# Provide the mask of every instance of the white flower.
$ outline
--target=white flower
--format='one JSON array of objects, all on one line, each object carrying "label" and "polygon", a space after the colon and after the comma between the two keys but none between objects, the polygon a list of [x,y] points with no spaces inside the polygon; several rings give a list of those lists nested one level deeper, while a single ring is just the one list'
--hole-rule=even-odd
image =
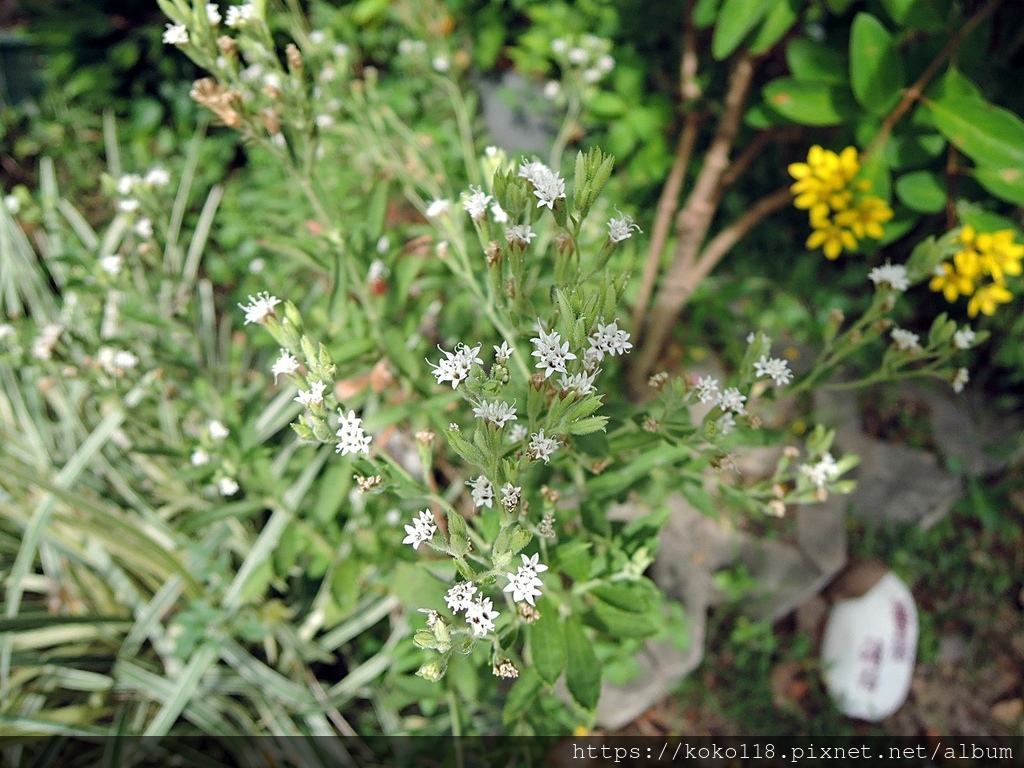
[{"label": "white flower", "polygon": [[710,376],[702,376],[697,379],[696,384],[696,391],[698,400],[702,403],[706,403],[718,400],[719,386],[718,381]]},{"label": "white flower", "polygon": [[16,336],[16,331],[14,326],[8,323],[0,324],[0,342],[6,341],[7,339]]},{"label": "white flower", "polygon": [[520,225],[515,225],[506,229],[505,236],[508,243],[517,243],[523,245],[528,245],[533,239],[537,237],[537,234],[533,232],[530,224],[522,224]]},{"label": "white flower", "polygon": [[726,413],[716,420],[715,425],[717,430],[722,436],[726,436],[735,428],[736,422],[734,416],[730,413]]},{"label": "white flower", "polygon": [[152,221],[147,217],[143,217],[138,220],[132,230],[140,237],[147,239],[153,236],[154,231]]},{"label": "white flower", "polygon": [[336,452],[346,456],[351,453],[368,454],[371,437],[365,434],[361,418],[357,417],[353,410],[349,410],[347,417],[339,407],[339,428],[336,432],[339,441],[336,447]]},{"label": "white flower", "polygon": [[587,68],[582,73],[582,78],[585,83],[596,83],[605,75],[598,68]]},{"label": "white flower", "polygon": [[107,255],[100,258],[99,263],[100,268],[109,275],[113,276],[119,274],[122,268],[123,260],[121,256],[115,254],[113,255]]},{"label": "white flower", "polygon": [[614,68],[615,62],[614,58],[608,54],[603,54],[598,59],[596,63],[596,68],[603,74],[607,74]]},{"label": "white flower", "polygon": [[919,336],[912,332],[896,327],[891,332],[891,337],[895,343],[898,350],[904,351],[913,349],[918,347],[919,343]]},{"label": "white flower", "polygon": [[282,349],[279,357],[273,364],[271,370],[276,385],[279,375],[290,375],[296,372],[299,368],[299,363],[297,359],[287,351]]},{"label": "white flower", "polygon": [[609,220],[607,224],[609,231],[609,238],[612,242],[617,243],[622,241],[631,237],[633,230],[642,233],[642,231],[635,221],[632,216],[624,215],[618,219],[613,218]]},{"label": "white flower", "polygon": [[539,562],[539,554],[535,553],[534,555],[530,556],[521,553],[521,558],[524,565],[519,568],[520,571],[527,570],[534,575],[548,570],[548,566]]},{"label": "white flower", "polygon": [[525,600],[531,606],[535,605],[534,599],[543,593],[537,588],[544,585],[535,575],[520,566],[516,574],[507,573],[508,583],[504,589],[505,592],[512,592],[512,600],[518,603]]},{"label": "white flower", "polygon": [[545,437],[543,429],[532,435],[528,451],[528,455],[535,460],[543,460],[545,464],[549,463],[550,457],[558,447],[558,442],[554,439]]},{"label": "white flower", "polygon": [[748,399],[736,388],[727,388],[721,395],[717,403],[723,411],[731,411],[739,415],[745,414],[744,402]]},{"label": "white flower", "polygon": [[138,357],[129,351],[121,350],[116,350],[110,347],[102,347],[98,350],[97,357],[97,361],[108,374],[115,375],[123,375],[125,371],[135,368],[138,363]]},{"label": "white flower", "polygon": [[447,199],[435,199],[428,204],[425,214],[429,218],[436,218],[449,214],[451,202]]},{"label": "white flower", "polygon": [[350,52],[349,46],[343,43],[338,43],[333,46],[332,51],[333,54],[336,58],[341,59],[347,58]]},{"label": "white flower", "polygon": [[467,606],[465,618],[472,630],[475,637],[482,637],[495,628],[493,620],[499,616],[499,612],[493,610],[493,605],[491,599],[478,596],[476,601]]},{"label": "white flower", "polygon": [[230,430],[219,420],[213,420],[208,423],[208,431],[211,439],[217,441],[223,440],[230,434]]},{"label": "white flower", "polygon": [[255,18],[256,8],[252,2],[246,2],[241,5],[228,7],[225,23],[228,27],[236,28],[250,21]]},{"label": "white flower", "polygon": [[469,376],[473,363],[482,364],[483,360],[478,357],[481,344],[471,348],[461,343],[456,345],[454,353],[448,352],[439,346],[438,348],[447,357],[435,365],[427,361],[434,369],[433,374],[439,384],[450,380],[453,390]]},{"label": "white flower", "polygon": [[869,273],[869,279],[877,286],[883,283],[887,283],[892,289],[902,293],[907,290],[909,286],[909,282],[906,267],[902,265],[893,265],[887,260],[884,266],[873,268]]},{"label": "white flower", "polygon": [[118,211],[129,213],[136,211],[141,206],[138,200],[134,198],[126,198],[118,201],[117,205]]},{"label": "white flower", "polygon": [[440,55],[432,58],[432,66],[434,70],[440,73],[447,73],[450,68],[450,62],[447,56]]},{"label": "white flower", "polygon": [[501,364],[506,363],[510,358],[513,351],[509,346],[507,341],[503,341],[500,346],[493,346],[495,354],[495,362]]},{"label": "white flower", "polygon": [[235,479],[228,477],[223,477],[218,482],[218,488],[222,496],[228,497],[233,495],[238,492],[239,486]]},{"label": "white flower", "polygon": [[507,482],[500,490],[502,495],[501,503],[509,512],[513,511],[518,504],[521,498],[521,487],[517,486],[513,486],[511,482]]},{"label": "white flower", "polygon": [[32,349],[32,356],[41,360],[51,360],[53,350],[63,332],[63,327],[58,324],[51,323],[42,327],[33,342]]},{"label": "white flower", "polygon": [[206,12],[208,23],[215,26],[221,22],[222,18],[217,3],[206,3]]},{"label": "white flower", "polygon": [[248,267],[248,271],[252,274],[260,274],[265,269],[266,263],[264,259],[259,257],[256,257],[249,262]]},{"label": "white flower", "polygon": [[560,55],[565,53],[568,48],[568,44],[566,40],[562,38],[554,38],[551,43],[551,47],[553,52]]},{"label": "white flower", "polygon": [[245,313],[245,325],[253,322],[258,323],[262,323],[267,317],[275,314],[274,309],[281,301],[267,292],[257,293],[255,297],[249,296],[249,305],[237,304]]},{"label": "white flower", "polygon": [[[382,255],[387,253],[390,248],[390,238],[386,235],[382,235],[378,240],[376,244],[376,249],[377,253]],[[373,263],[379,263],[378,259]],[[381,262],[379,266],[384,266]]]},{"label": "white flower", "polygon": [[587,62],[589,58],[589,56],[586,50],[580,47],[574,47],[568,51],[568,58],[569,62],[580,67]]},{"label": "white flower", "polygon": [[951,383],[954,392],[959,393],[963,391],[964,387],[969,381],[969,372],[967,368],[961,366],[956,373]]},{"label": "white flower", "polygon": [[405,525],[404,528],[407,534],[402,544],[412,544],[414,551],[421,544],[430,540],[437,529],[432,515],[429,510],[424,510],[418,513],[418,516],[413,518],[413,525]]},{"label": "white flower", "polygon": [[499,428],[503,428],[507,422],[517,420],[516,411],[515,407],[506,402],[488,401],[483,401],[472,410],[475,416],[493,424]]},{"label": "white flower", "polygon": [[390,272],[385,263],[380,259],[375,259],[370,265],[367,276],[368,282],[376,282],[384,280],[389,276]]},{"label": "white flower", "polygon": [[792,380],[792,373],[786,361],[778,358],[769,358],[765,355],[762,355],[759,361],[754,363],[755,372],[757,376],[761,377],[765,376],[770,377],[774,380],[775,386],[780,387],[786,385]]},{"label": "white flower", "polygon": [[190,461],[192,466],[197,467],[206,465],[210,463],[211,459],[210,455],[204,449],[197,449],[191,454]]},{"label": "white flower", "polygon": [[305,407],[322,406],[324,402],[324,396],[326,388],[326,383],[322,381],[314,381],[310,383],[310,389],[307,391],[300,390],[294,400]]},{"label": "white flower", "polygon": [[471,495],[475,506],[480,507],[484,506],[490,508],[492,507],[494,494],[493,485],[485,476],[481,475],[465,484],[471,489]]},{"label": "white flower", "polygon": [[509,441],[514,443],[522,441],[527,435],[528,429],[526,425],[520,424],[514,424],[508,432]]},{"label": "white flower", "polygon": [[186,45],[189,41],[189,37],[187,29],[184,24],[173,24],[167,23],[162,39],[164,44],[177,45]]},{"label": "white flower", "polygon": [[604,353],[599,349],[593,346],[589,346],[584,352],[583,365],[585,371],[589,373],[596,373],[600,364],[604,358]]},{"label": "white flower", "polygon": [[445,600],[450,610],[456,614],[469,608],[472,603],[473,596],[477,591],[477,587],[471,582],[460,582],[449,589],[445,596]]},{"label": "white flower", "polygon": [[817,463],[813,465],[804,464],[799,469],[817,488],[822,489],[828,482],[837,478],[839,474],[839,469],[834,459],[830,453],[825,453]]},{"label": "white flower", "polygon": [[617,320],[605,326],[598,322],[597,329],[589,338],[590,346],[603,354],[614,356],[621,355],[629,352],[633,345],[629,342],[630,334],[623,330],[618,329]]},{"label": "white flower", "polygon": [[599,371],[595,371],[589,375],[585,372],[573,375],[563,374],[558,381],[560,389],[564,392],[572,391],[582,395],[590,394],[593,390],[594,380]]},{"label": "white flower", "polygon": [[322,129],[326,129],[332,127],[335,122],[334,118],[329,114],[318,114],[314,119],[317,126]]},{"label": "white flower", "polygon": [[485,194],[481,188],[471,186],[468,194],[464,192],[462,204],[464,208],[475,221],[482,220],[486,213],[488,205],[493,198],[489,195]]},{"label": "white flower", "polygon": [[561,91],[561,84],[556,80],[549,80],[545,85],[543,89],[543,94],[546,99],[553,100],[557,98]]},{"label": "white flower", "polygon": [[565,181],[555,172],[544,166],[541,170],[534,174],[531,180],[534,186],[534,194],[538,199],[537,207],[547,206],[552,211],[556,200],[566,197],[565,188]]},{"label": "white flower", "polygon": [[956,331],[953,336],[953,343],[956,348],[962,350],[969,349],[975,341],[976,335],[975,331],[968,326]]},{"label": "white flower", "polygon": [[170,181],[170,173],[165,169],[158,167],[154,167],[148,171],[144,179],[144,183],[151,187],[164,187],[168,185]]},{"label": "white flower", "polygon": [[125,196],[130,195],[136,185],[141,183],[141,177],[136,174],[125,174],[120,176],[117,183],[117,190],[120,195]]},{"label": "white flower", "polygon": [[576,355],[570,352],[568,342],[562,342],[559,334],[553,330],[550,334],[545,333],[542,327],[538,327],[539,336],[531,339],[535,346],[535,350],[530,355],[540,359],[535,367],[545,369],[545,379],[549,378],[553,372],[567,373],[565,366],[566,361],[576,359]]},{"label": "white flower", "polygon": [[507,214],[500,205],[499,203],[495,202],[490,207],[492,217],[495,222],[503,224],[507,223],[509,219]]},{"label": "white flower", "polygon": [[15,195],[11,194],[4,197],[4,205],[6,209],[12,216],[18,214],[21,207],[19,199]]}]

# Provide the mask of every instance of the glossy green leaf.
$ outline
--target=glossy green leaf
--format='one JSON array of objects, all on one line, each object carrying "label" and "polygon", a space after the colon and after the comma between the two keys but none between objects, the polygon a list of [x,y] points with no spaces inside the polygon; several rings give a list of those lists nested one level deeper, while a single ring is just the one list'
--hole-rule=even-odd
[{"label": "glossy green leaf", "polygon": [[557,607],[549,600],[542,598],[537,601],[537,607],[541,615],[528,629],[531,654],[533,666],[544,681],[550,684],[555,684],[565,667],[566,661],[565,639]]},{"label": "glossy green leaf", "polygon": [[945,207],[947,193],[944,182],[935,174],[929,171],[918,171],[902,175],[896,182],[896,193],[899,200],[910,209],[922,213],[937,213]]},{"label": "glossy green leaf", "polygon": [[771,0],[724,0],[721,10],[718,14],[712,39],[712,55],[719,60],[725,59],[737,49],[743,40],[758,24],[764,17],[771,4]]},{"label": "glossy green leaf", "polygon": [[698,0],[693,10],[693,22],[697,29],[705,29],[709,27],[714,23],[721,0]]},{"label": "glossy green leaf", "polygon": [[839,51],[822,43],[805,38],[798,38],[789,43],[786,49],[786,60],[792,75],[797,81],[816,82],[838,85],[844,84],[848,76],[845,56]]},{"label": "glossy green leaf", "polygon": [[871,113],[884,114],[891,110],[899,100],[901,90],[905,85],[905,77],[902,63],[899,57],[891,34],[878,19],[868,13],[860,13],[855,17],[852,27],[850,46],[850,79],[854,94],[861,105]]},{"label": "glossy green leaf", "polygon": [[908,28],[934,32],[942,31],[951,6],[950,0],[880,0],[887,14],[900,26]]},{"label": "glossy green leaf", "polygon": [[596,707],[600,696],[601,668],[592,644],[579,621],[574,617],[566,620],[565,625],[566,655],[566,682],[568,689],[574,700],[584,708],[593,711]]},{"label": "glossy green leaf", "polygon": [[855,117],[856,110],[849,92],[842,88],[822,83],[805,82],[787,78],[779,78],[768,83],[763,90],[763,96],[769,106],[789,120],[805,125],[818,126],[838,125]]},{"label": "glossy green leaf", "polygon": [[765,18],[764,22],[759,28],[749,46],[750,52],[754,55],[760,55],[765,53],[777,44],[793,26],[799,18],[800,12],[803,6],[803,0],[776,0],[772,5]]},{"label": "glossy green leaf", "polygon": [[985,167],[978,167],[975,173],[975,178],[991,194],[1003,200],[1020,205],[1024,205],[1024,168],[1018,167],[1005,167],[1001,168]]},{"label": "glossy green leaf", "polygon": [[926,103],[940,131],[955,146],[980,165],[1024,168],[1024,121],[1009,111],[972,96],[948,96],[940,100],[927,100]]}]

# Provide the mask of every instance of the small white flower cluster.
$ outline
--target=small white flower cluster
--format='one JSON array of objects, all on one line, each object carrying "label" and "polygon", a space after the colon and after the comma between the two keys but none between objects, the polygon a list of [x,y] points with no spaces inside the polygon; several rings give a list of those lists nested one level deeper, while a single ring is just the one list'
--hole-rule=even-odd
[{"label": "small white flower cluster", "polygon": [[534,599],[542,594],[539,588],[543,586],[543,582],[538,578],[537,574],[548,569],[546,565],[538,562],[539,555],[534,554],[531,558],[524,554],[521,557],[524,565],[518,567],[516,573],[507,573],[508,583],[503,592],[512,592],[512,600],[517,603],[524,601],[533,607],[535,604]]},{"label": "small white flower cluster", "polygon": [[100,257],[98,264],[101,270],[109,276],[116,276],[121,272],[123,265],[123,257],[117,254],[111,254]]},{"label": "small white flower cluster", "polygon": [[869,273],[869,279],[877,286],[883,284],[887,284],[894,290],[898,292],[905,292],[909,287],[909,282],[906,267],[902,265],[893,265],[887,260],[883,266],[873,268]]},{"label": "small white flower cluster", "polygon": [[428,541],[432,538],[437,529],[433,516],[429,510],[424,510],[418,513],[418,516],[413,518],[413,525],[404,525],[404,529],[407,534],[402,544],[411,544],[414,550],[418,549],[419,545]]},{"label": "small white flower cluster", "polygon": [[335,432],[339,440],[335,451],[343,455],[354,454],[368,454],[372,437],[365,434],[361,418],[357,417],[353,410],[349,410],[347,415],[339,407],[339,429]]},{"label": "small white flower cluster", "polygon": [[538,326],[539,336],[531,339],[535,346],[535,350],[530,355],[540,359],[535,367],[544,369],[544,375],[545,379],[549,378],[554,372],[567,373],[565,365],[568,360],[576,359],[576,355],[569,351],[569,342],[562,342],[559,332],[553,331],[549,334],[544,332],[543,327]]},{"label": "small white flower cluster", "polygon": [[470,627],[475,637],[482,637],[495,628],[493,620],[501,614],[494,610],[492,600],[478,594],[474,600],[478,588],[470,582],[461,582],[450,588],[446,594],[445,600],[450,610],[456,615],[464,611],[466,622]]},{"label": "small white flower cluster", "polygon": [[510,244],[515,244],[523,246],[529,245],[532,240],[538,236],[533,232],[530,224],[520,224],[508,228],[505,233],[506,241]]},{"label": "small white flower cluster", "polygon": [[168,23],[163,34],[162,43],[170,45],[187,45],[189,42],[189,36],[187,28],[185,24],[174,24]]},{"label": "small white flower cluster", "polygon": [[827,483],[837,478],[839,474],[839,469],[834,459],[830,453],[825,453],[818,462],[812,465],[808,464],[801,465],[800,470],[818,489],[823,489]]},{"label": "small white flower cluster", "polygon": [[282,302],[269,292],[258,292],[255,297],[249,295],[249,305],[237,304],[245,313],[245,325],[252,323],[262,323],[269,317],[275,315],[275,307]]},{"label": "small white flower cluster", "polygon": [[277,384],[279,376],[284,375],[291,375],[295,373],[299,370],[300,365],[298,360],[286,350],[282,349],[279,356],[272,365],[271,372],[273,374],[275,384]]},{"label": "small white flower cluster", "polygon": [[953,336],[953,342],[955,349],[964,350],[971,348],[976,338],[976,332],[968,326],[956,331]]},{"label": "small white flower cluster", "polygon": [[464,209],[474,221],[481,221],[486,214],[488,205],[492,200],[491,196],[484,193],[482,188],[471,186],[468,193],[464,192],[462,203]]},{"label": "small white flower cluster", "polygon": [[451,201],[447,199],[435,199],[428,204],[425,211],[425,215],[430,219],[434,219],[450,214]]},{"label": "small white flower cluster", "polygon": [[619,243],[631,237],[634,230],[639,233],[643,233],[641,229],[635,222],[632,216],[627,215],[623,215],[619,219],[614,218],[610,219],[607,224],[609,232],[609,240],[614,243]]},{"label": "small white flower cluster", "polygon": [[309,383],[310,389],[307,391],[300,390],[294,401],[307,408],[323,407],[324,401],[324,397],[327,385],[324,381],[313,381]]},{"label": "small white flower cluster", "polygon": [[473,364],[483,364],[482,359],[478,356],[481,348],[479,344],[474,347],[469,347],[464,344],[460,343],[455,346],[454,352],[448,352],[439,346],[438,348],[446,357],[436,365],[427,361],[433,369],[433,374],[439,384],[450,380],[453,390],[469,377]]},{"label": "small white flower cluster", "polygon": [[216,26],[221,22],[222,18],[217,3],[208,2],[205,7],[207,19],[208,23],[212,26]]},{"label": "small white flower cluster", "polygon": [[605,355],[614,356],[626,354],[631,350],[633,345],[629,340],[631,335],[626,331],[618,329],[617,320],[605,326],[599,322],[596,329],[589,338],[590,348],[587,352],[588,357],[595,358],[597,362],[603,361]]},{"label": "small white flower cluster", "polygon": [[518,171],[518,176],[526,179],[534,187],[534,194],[538,199],[537,207],[547,206],[552,211],[557,200],[566,198],[565,181],[557,173],[540,161],[531,161],[522,163]]},{"label": "small white flower cluster", "polygon": [[507,482],[500,490],[502,495],[501,504],[510,513],[517,507],[521,499],[522,488],[519,486],[513,486],[511,482]]},{"label": "small white flower cluster", "polygon": [[769,358],[765,355],[762,355],[759,361],[754,363],[755,372],[758,377],[768,377],[772,378],[776,387],[780,387],[789,383],[792,379],[792,373],[787,362],[779,358]]},{"label": "small white flower cluster", "polygon": [[611,45],[609,41],[588,34],[581,37],[577,44],[571,44],[563,38],[557,38],[552,41],[551,46],[553,52],[558,60],[581,70],[582,79],[588,83],[595,83],[611,72],[615,64],[614,58],[607,52]]},{"label": "small white flower cluster", "polygon": [[968,382],[970,378],[968,369],[966,367],[962,367],[957,370],[951,383],[953,389],[955,393],[961,393]]},{"label": "small white flower cluster", "polygon": [[13,216],[18,214],[21,209],[21,204],[17,196],[10,194],[3,197],[3,202],[4,206],[8,213]]},{"label": "small white flower cluster", "polygon": [[255,4],[250,0],[248,0],[241,5],[229,6],[227,10],[225,22],[228,27],[233,28],[239,28],[252,21],[256,18],[256,9]]},{"label": "small white flower cluster", "polygon": [[135,368],[138,364],[138,357],[130,351],[118,350],[108,346],[103,346],[98,350],[96,361],[107,374],[120,377],[124,376],[126,372]]},{"label": "small white flower cluster", "polygon": [[493,485],[485,476],[480,475],[465,484],[471,488],[471,495],[475,506],[491,508],[493,504],[494,492]]},{"label": "small white flower cluster", "polygon": [[43,326],[39,331],[32,344],[31,353],[34,358],[46,361],[51,360],[53,352],[64,330],[62,325],[55,323],[51,323]]},{"label": "small white flower cluster", "polygon": [[[239,491],[240,487],[236,479],[229,474],[221,474],[216,483],[217,490],[222,496],[227,497],[233,496]],[[230,430],[219,420],[208,421],[206,432],[210,442],[215,443],[221,442],[229,436]],[[190,464],[196,468],[208,465],[214,460],[208,451],[201,447],[196,447],[190,457]]]},{"label": "small white flower cluster", "polygon": [[725,413],[715,421],[715,425],[718,432],[723,435],[727,435],[734,429],[736,424],[735,415],[742,415],[746,413],[744,404],[747,399],[737,388],[733,387],[720,392],[718,380],[710,376],[698,377],[695,383],[695,391],[698,401],[703,404],[712,403],[722,409]]},{"label": "small white flower cluster", "polygon": [[490,401],[483,401],[472,410],[475,416],[493,424],[499,428],[503,428],[507,422],[517,420],[516,411],[515,407],[506,402]]},{"label": "small white flower cluster", "polygon": [[585,371],[574,375],[563,374],[559,379],[559,386],[562,392],[574,392],[580,395],[587,395],[594,391],[594,380],[597,374],[597,370],[588,375]]},{"label": "small white flower cluster", "polygon": [[897,327],[892,330],[890,335],[896,345],[897,349],[901,351],[913,350],[919,347],[919,336],[913,332]]},{"label": "small white flower cluster", "polygon": [[557,440],[545,436],[543,428],[537,433],[531,434],[531,441],[528,447],[527,455],[536,460],[543,460],[545,464],[549,463],[550,456],[557,450],[558,446]]}]

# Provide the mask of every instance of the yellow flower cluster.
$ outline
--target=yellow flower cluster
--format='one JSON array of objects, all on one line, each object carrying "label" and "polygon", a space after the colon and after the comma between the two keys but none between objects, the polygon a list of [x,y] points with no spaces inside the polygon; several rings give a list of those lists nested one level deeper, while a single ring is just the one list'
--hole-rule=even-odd
[{"label": "yellow flower cluster", "polygon": [[850,251],[857,249],[858,241],[868,237],[878,239],[884,235],[882,224],[893,218],[893,211],[882,198],[867,194],[870,190],[870,182],[866,180],[855,181],[861,167],[855,147],[848,147],[839,154],[816,145],[810,148],[806,162],[789,164],[788,171],[795,181],[790,190],[795,194],[794,206],[808,211],[810,223],[813,230],[806,243],[809,249],[821,248],[827,258],[834,260],[845,250]]},{"label": "yellow flower cluster", "polygon": [[[975,318],[978,314],[993,315],[998,305],[1009,302],[1013,297],[1006,285],[1006,277],[1021,275],[1024,256],[1024,246],[1014,242],[1014,231],[1009,229],[988,233],[977,233],[973,226],[968,225],[963,227],[956,239],[964,247],[953,255],[952,261],[940,264],[936,269],[936,273],[930,282],[930,288],[934,291],[941,291],[949,302],[954,302],[961,296],[969,296],[968,315]],[[991,281],[981,282],[989,277]]]}]

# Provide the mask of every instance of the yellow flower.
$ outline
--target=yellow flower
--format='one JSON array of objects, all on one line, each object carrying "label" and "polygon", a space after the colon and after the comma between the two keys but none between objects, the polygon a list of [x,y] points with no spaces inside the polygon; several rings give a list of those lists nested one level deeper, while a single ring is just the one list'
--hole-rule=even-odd
[{"label": "yellow flower", "polygon": [[968,315],[973,318],[980,313],[991,316],[995,313],[998,304],[1007,303],[1012,299],[1012,295],[1004,284],[993,282],[979,288],[971,298],[968,305]]},{"label": "yellow flower", "polygon": [[929,287],[932,291],[941,291],[948,302],[953,303],[962,295],[967,296],[974,292],[974,284],[973,280],[959,273],[951,263],[946,262],[940,265],[935,276],[930,280]]},{"label": "yellow flower", "polygon": [[884,200],[876,196],[862,197],[854,211],[850,225],[857,238],[862,239],[867,236],[878,240],[884,236],[884,231],[882,224],[892,219],[894,214],[892,210]]},{"label": "yellow flower", "polygon": [[1006,275],[1016,276],[1022,274],[1021,258],[1024,257],[1024,246],[1017,245],[1013,242],[1014,234],[1012,230],[1003,230],[993,233],[978,234],[975,243],[980,256],[979,262],[982,270],[993,277],[998,282],[1003,282]]},{"label": "yellow flower", "polygon": [[813,249],[821,247],[826,257],[831,260],[835,260],[842,252],[844,248],[851,251],[856,249],[857,241],[852,232],[835,221],[826,217],[812,217],[812,224],[814,230],[806,242],[806,248]]}]

